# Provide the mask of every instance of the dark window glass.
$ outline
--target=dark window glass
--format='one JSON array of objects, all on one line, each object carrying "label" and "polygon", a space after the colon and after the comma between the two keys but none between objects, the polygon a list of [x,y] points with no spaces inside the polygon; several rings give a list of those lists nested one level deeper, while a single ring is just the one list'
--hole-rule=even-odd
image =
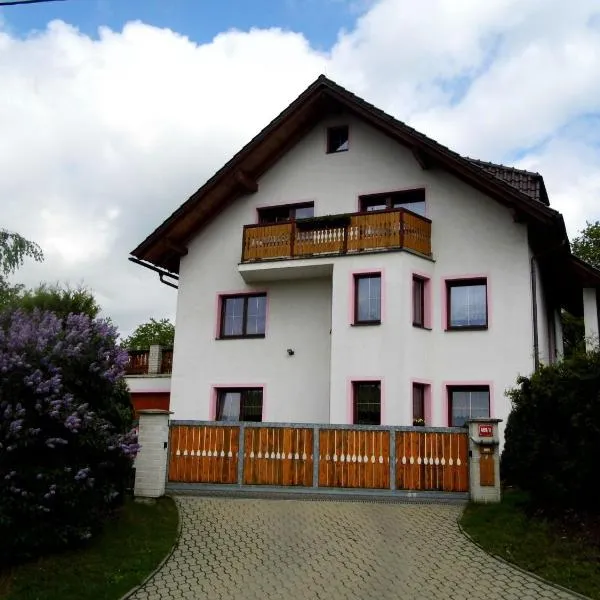
[{"label": "dark window glass", "polygon": [[355,323],[379,323],[381,320],[381,274],[369,274],[367,275],[359,275],[355,276]]},{"label": "dark window glass", "polygon": [[217,399],[217,408],[216,421],[247,421],[262,422],[262,406],[263,390],[259,388],[249,388],[247,389],[237,388],[235,389],[224,389],[218,390]]},{"label": "dark window glass", "polygon": [[460,387],[449,388],[449,424],[452,426],[463,426],[468,419],[482,417],[489,418],[490,414],[490,396],[489,387],[472,386],[472,387]]},{"label": "dark window glass", "polygon": [[413,386],[413,425],[425,425],[425,384],[414,383]]},{"label": "dark window glass", "polygon": [[425,280],[421,278],[415,277],[413,279],[413,326],[425,327]]},{"label": "dark window glass", "polygon": [[327,129],[327,153],[334,153],[346,151],[349,149],[349,126],[339,126],[337,127],[332,127]]},{"label": "dark window glass", "polygon": [[488,323],[487,306],[487,284],[485,279],[475,280],[447,281],[448,319],[448,329],[486,328]]},{"label": "dark window glass", "polygon": [[361,211],[366,212],[396,209],[405,209],[425,217],[426,208],[425,195],[425,189],[416,189],[414,190],[406,190],[394,192],[361,196],[360,201]]},{"label": "dark window glass", "polygon": [[281,222],[287,222],[296,219],[309,218],[314,217],[314,203],[305,203],[301,204],[296,204],[280,206],[276,206],[258,209],[259,224],[273,224]]},{"label": "dark window glass", "polygon": [[220,333],[220,337],[224,338],[231,337],[262,337],[265,335],[266,321],[266,295],[262,294],[258,295],[250,295],[222,297],[221,329]]},{"label": "dark window glass", "polygon": [[354,424],[371,425],[381,425],[381,389],[380,382],[354,382]]}]

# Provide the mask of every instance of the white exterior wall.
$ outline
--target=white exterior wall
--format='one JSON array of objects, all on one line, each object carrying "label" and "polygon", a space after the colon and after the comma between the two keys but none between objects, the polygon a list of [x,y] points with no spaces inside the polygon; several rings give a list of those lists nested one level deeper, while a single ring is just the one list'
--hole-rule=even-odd
[{"label": "white exterior wall", "polygon": [[[422,170],[409,151],[357,120],[340,118],[334,123],[350,123],[350,152],[330,155],[325,154],[325,125],[316,128],[259,180],[259,192],[236,201],[190,243],[188,255],[181,259],[171,403],[175,419],[207,419],[212,417],[212,385],[266,385],[264,420],[350,423],[349,383],[352,379],[381,378],[383,385],[382,424],[412,424],[411,379],[428,380],[432,385],[432,425],[447,425],[446,383],[490,383],[492,391],[492,416],[506,419],[510,405],[503,392],[514,384],[518,374],[529,374],[533,368],[533,357],[529,253],[526,226],[514,222],[508,210],[440,169]],[[389,252],[310,260],[333,265],[333,275],[321,280],[301,279],[248,287],[237,270],[241,254],[243,225],[256,222],[257,207],[314,200],[316,216],[357,211],[358,195],[425,186],[428,216],[432,221],[433,262],[406,252]],[[252,289],[268,291],[267,335],[265,339],[215,340],[217,294]],[[468,276],[488,277],[489,329],[485,331],[445,332],[443,327],[445,279]],[[383,320],[380,326],[351,327],[352,271],[383,270],[384,283]],[[411,292],[413,271],[431,276],[432,332],[412,327]],[[294,357],[287,357],[287,347],[295,349]],[[290,265],[295,261],[282,261],[281,266]]]},{"label": "white exterior wall", "polygon": [[168,393],[171,389],[171,375],[156,375],[152,376],[146,375],[131,375],[125,377],[130,393]]},{"label": "white exterior wall", "polygon": [[597,300],[597,290],[594,288],[583,288],[583,303],[584,319],[585,333],[586,349],[591,350],[598,346],[598,343],[600,339],[600,322]]}]

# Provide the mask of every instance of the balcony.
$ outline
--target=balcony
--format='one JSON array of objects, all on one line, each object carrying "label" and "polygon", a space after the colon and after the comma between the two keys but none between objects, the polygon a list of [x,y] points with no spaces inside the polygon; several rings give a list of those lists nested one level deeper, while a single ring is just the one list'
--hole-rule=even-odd
[{"label": "balcony", "polygon": [[125,367],[125,374],[129,376],[134,375],[167,375],[172,373],[172,361],[173,353],[172,349],[160,349],[157,354],[158,360],[156,366],[152,365],[150,359],[150,350],[128,350],[128,361]]},{"label": "balcony", "polygon": [[405,209],[396,209],[378,212],[357,213],[327,216],[267,225],[245,225],[243,233],[242,263],[254,263],[258,261],[265,261],[343,256],[359,253],[406,249],[427,257],[431,257],[431,220]]}]

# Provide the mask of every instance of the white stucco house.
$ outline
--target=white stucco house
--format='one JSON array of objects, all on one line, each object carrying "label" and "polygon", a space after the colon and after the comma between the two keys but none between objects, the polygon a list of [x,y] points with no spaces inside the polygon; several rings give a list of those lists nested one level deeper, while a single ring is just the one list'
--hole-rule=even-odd
[{"label": "white stucco house", "polygon": [[597,336],[599,272],[572,256],[562,215],[551,208],[542,175],[466,158],[428,138],[321,76],[132,252],[133,260],[158,271],[162,281],[179,280],[170,408],[175,419],[264,421],[271,422],[406,425],[423,420],[431,426],[461,425],[470,416],[507,417],[511,405],[504,392],[515,384],[516,377],[561,357],[563,345],[559,312],[563,308],[584,316],[587,336]]}]

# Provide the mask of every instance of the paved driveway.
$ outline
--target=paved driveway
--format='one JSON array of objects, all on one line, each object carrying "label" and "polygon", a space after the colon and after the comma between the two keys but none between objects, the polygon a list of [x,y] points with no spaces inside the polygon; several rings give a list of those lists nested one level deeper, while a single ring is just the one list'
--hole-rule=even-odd
[{"label": "paved driveway", "polygon": [[225,599],[261,600],[322,599],[402,599],[509,600],[564,599],[574,597],[539,581],[490,557],[467,540],[459,531],[456,523],[463,507],[443,504],[387,504],[383,503],[178,497],[178,503],[182,520],[182,535],[177,549],[156,576],[131,597],[136,600]]}]

